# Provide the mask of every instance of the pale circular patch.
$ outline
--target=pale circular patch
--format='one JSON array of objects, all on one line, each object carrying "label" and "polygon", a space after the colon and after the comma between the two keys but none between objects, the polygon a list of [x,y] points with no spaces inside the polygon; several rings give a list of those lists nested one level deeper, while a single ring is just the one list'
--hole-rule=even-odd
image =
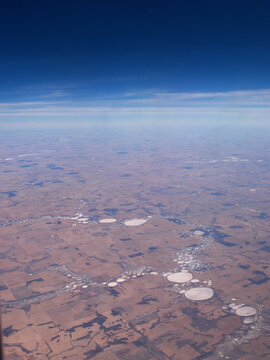
[{"label": "pale circular patch", "polygon": [[192,279],[192,275],[191,273],[181,272],[176,272],[178,273],[173,273],[167,276],[167,280],[172,282],[179,283],[184,283],[190,281]]},{"label": "pale circular patch", "polygon": [[119,278],[115,281],[118,283],[121,283],[125,281],[125,278]]},{"label": "pale circular patch", "polygon": [[214,292],[211,288],[203,287],[198,287],[196,288],[192,288],[186,291],[185,293],[185,297],[190,300],[194,300],[197,301],[210,299],[214,294]]},{"label": "pale circular patch", "polygon": [[112,218],[107,218],[99,220],[99,223],[113,223],[117,221],[116,219]]},{"label": "pale circular patch", "polygon": [[114,282],[109,282],[107,285],[110,287],[114,287],[118,285],[117,282],[113,281]]},{"label": "pale circular patch", "polygon": [[143,224],[147,222],[148,219],[143,219],[133,218],[135,219],[125,220],[124,223],[126,226],[138,226]]},{"label": "pale circular patch", "polygon": [[199,279],[193,279],[192,278],[191,283],[198,283],[199,281]]},{"label": "pale circular patch", "polygon": [[250,316],[255,315],[257,311],[254,307],[248,306],[243,306],[236,310],[236,315],[240,316],[244,316],[246,317]]},{"label": "pale circular patch", "polygon": [[248,317],[244,318],[243,322],[246,324],[248,324],[253,323],[255,319],[252,317]]}]

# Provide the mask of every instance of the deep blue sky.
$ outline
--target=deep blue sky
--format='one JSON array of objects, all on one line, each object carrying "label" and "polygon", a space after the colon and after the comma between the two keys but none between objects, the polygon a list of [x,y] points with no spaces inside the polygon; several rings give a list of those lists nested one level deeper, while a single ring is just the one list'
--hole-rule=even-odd
[{"label": "deep blue sky", "polygon": [[161,0],[145,1],[133,0],[92,0],[84,1],[80,0],[68,1],[46,0],[24,1],[2,0],[0,15],[0,102],[13,101],[28,101],[47,98],[52,94],[59,99],[63,97],[75,101],[89,100],[96,96],[113,96],[117,94],[148,91],[169,92],[197,92],[268,89],[270,82],[270,1],[214,0],[187,1]]}]

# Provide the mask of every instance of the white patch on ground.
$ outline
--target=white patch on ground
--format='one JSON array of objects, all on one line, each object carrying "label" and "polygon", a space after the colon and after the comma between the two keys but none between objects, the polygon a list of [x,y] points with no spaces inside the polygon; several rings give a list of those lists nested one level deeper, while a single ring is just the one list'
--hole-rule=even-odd
[{"label": "white patch on ground", "polygon": [[199,281],[199,279],[193,279],[192,278],[191,283],[198,283]]},{"label": "white patch on ground", "polygon": [[99,223],[113,223],[117,221],[116,219],[112,218],[107,218],[99,220]]},{"label": "white patch on ground", "polygon": [[243,306],[236,310],[236,315],[241,316],[249,317],[250,316],[255,315],[257,311],[254,307],[248,306]]},{"label": "white patch on ground", "polygon": [[214,294],[214,292],[211,288],[203,287],[198,287],[196,288],[192,288],[186,291],[185,293],[185,297],[190,300],[193,300],[198,301],[210,299]]},{"label": "white patch on ground", "polygon": [[243,321],[245,324],[249,324],[254,322],[255,320],[255,318],[251,317],[246,317],[246,319],[245,317]]},{"label": "white patch on ground", "polygon": [[162,276],[166,277],[171,274],[173,274],[171,272],[167,272],[162,274],[164,275]]},{"label": "white patch on ground", "polygon": [[125,278],[119,278],[115,281],[118,283],[121,283],[125,281]]},{"label": "white patch on ground", "polygon": [[204,232],[199,230],[195,230],[197,231],[194,231],[194,235],[199,236],[200,236],[204,235]]},{"label": "white patch on ground", "polygon": [[114,287],[118,285],[117,282],[113,281],[114,282],[109,282],[107,285],[110,287]]},{"label": "white patch on ground", "polygon": [[84,216],[81,212],[77,212],[75,217],[70,218],[78,221],[77,222],[80,224],[83,223],[85,224],[89,222],[89,218]]},{"label": "white patch on ground", "polygon": [[192,278],[192,274],[187,272],[176,272],[178,273],[173,273],[167,276],[167,280],[172,282],[179,283],[184,283],[190,281]]},{"label": "white patch on ground", "polygon": [[143,224],[147,222],[148,219],[144,219],[134,218],[135,219],[125,220],[124,223],[126,226],[138,226]]}]

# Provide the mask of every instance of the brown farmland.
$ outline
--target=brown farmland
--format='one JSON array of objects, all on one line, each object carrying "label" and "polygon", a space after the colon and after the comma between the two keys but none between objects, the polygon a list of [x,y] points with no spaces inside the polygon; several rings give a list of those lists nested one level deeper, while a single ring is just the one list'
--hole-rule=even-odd
[{"label": "brown farmland", "polygon": [[[5,360],[26,359],[165,360],[220,359],[249,360],[270,358],[269,327],[270,302],[269,297],[269,243],[270,157],[266,149],[267,139],[249,143],[245,136],[215,138],[207,134],[107,134],[96,131],[90,134],[33,134],[1,135],[0,187],[0,253],[2,324]],[[196,287],[210,287],[215,293],[210,299],[193,301],[184,296],[187,290]],[[193,279],[185,283],[175,284],[167,280],[168,273],[191,272]],[[257,313],[252,318],[236,316],[235,310],[245,305],[255,308]],[[126,226],[123,221],[134,218],[147,220],[143,225]],[[100,223],[99,219],[116,218],[115,223]]]}]

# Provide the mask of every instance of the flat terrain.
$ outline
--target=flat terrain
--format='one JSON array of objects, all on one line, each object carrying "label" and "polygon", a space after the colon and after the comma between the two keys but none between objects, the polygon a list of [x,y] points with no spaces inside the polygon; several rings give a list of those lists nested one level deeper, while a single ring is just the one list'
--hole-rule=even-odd
[{"label": "flat terrain", "polygon": [[[229,359],[249,360],[270,358],[270,300],[269,296],[270,256],[270,161],[269,138],[266,134],[189,131],[178,130],[172,132],[130,131],[116,131],[94,130],[88,133],[8,133],[0,135],[0,286],[5,360],[34,359],[156,360]],[[191,300],[185,295],[188,289],[205,287],[213,290],[214,295],[207,300]],[[168,280],[170,274],[177,272],[192,274],[192,281],[176,283]],[[245,305],[255,309],[256,314],[251,316],[238,316],[235,311]],[[132,219],[143,219],[141,226],[127,226]],[[115,222],[99,222],[103,219],[115,219]]]}]

